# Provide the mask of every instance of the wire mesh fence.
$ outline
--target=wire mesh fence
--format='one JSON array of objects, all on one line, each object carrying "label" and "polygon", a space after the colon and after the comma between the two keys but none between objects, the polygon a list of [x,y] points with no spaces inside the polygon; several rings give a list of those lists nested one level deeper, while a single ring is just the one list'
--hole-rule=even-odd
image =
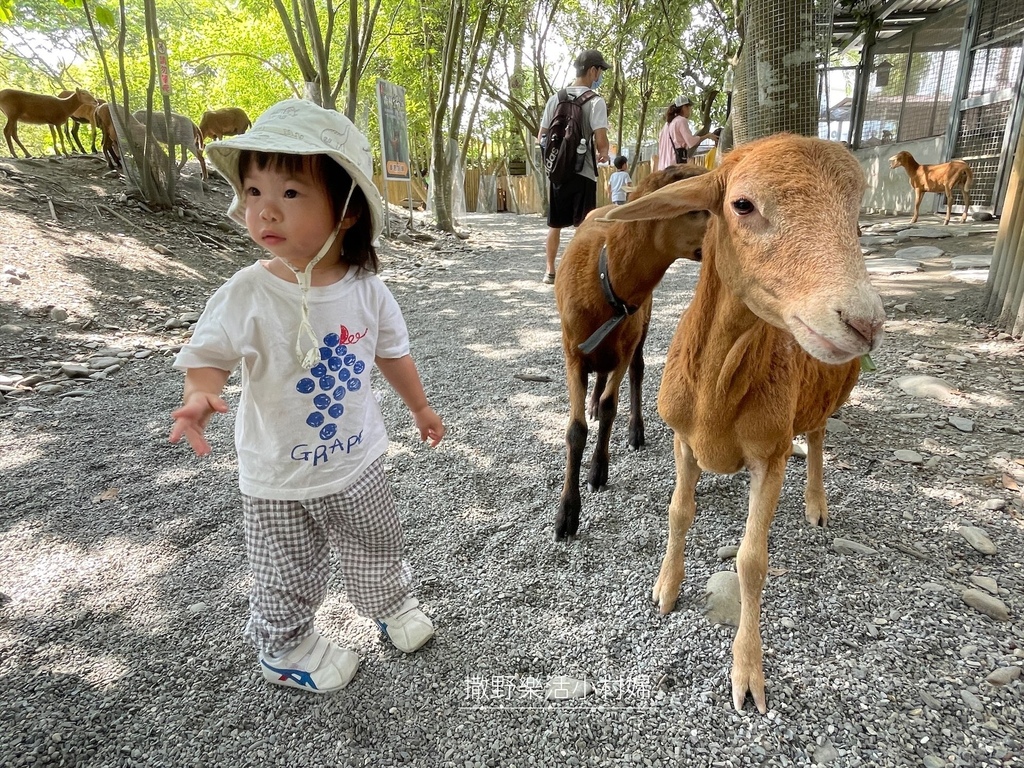
[{"label": "wire mesh fence", "polygon": [[736,73],[733,110],[733,131],[737,144],[782,131],[817,137],[819,131],[821,79],[819,75],[829,49],[833,4],[824,0],[755,0],[745,4],[744,45]]}]

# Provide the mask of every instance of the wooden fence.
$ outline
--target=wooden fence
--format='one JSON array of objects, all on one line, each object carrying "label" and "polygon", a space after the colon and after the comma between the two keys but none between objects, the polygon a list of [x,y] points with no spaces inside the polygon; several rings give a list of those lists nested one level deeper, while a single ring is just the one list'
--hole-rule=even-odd
[{"label": "wooden fence", "polygon": [[[479,168],[469,168],[464,175],[464,195],[467,212],[497,211],[524,214],[540,214],[545,211],[546,181],[539,183],[536,175],[516,176],[488,176]],[[388,203],[408,209],[411,200],[414,208],[424,207],[427,202],[427,191],[423,181],[417,178],[409,182],[389,182],[387,188]],[[614,169],[608,165],[598,168],[597,205],[609,205],[608,180]],[[651,173],[651,161],[643,161],[630,171],[634,187]],[[481,198],[481,189],[485,186],[494,188],[491,200]],[[378,190],[384,191],[381,175],[376,175],[373,180]]]}]

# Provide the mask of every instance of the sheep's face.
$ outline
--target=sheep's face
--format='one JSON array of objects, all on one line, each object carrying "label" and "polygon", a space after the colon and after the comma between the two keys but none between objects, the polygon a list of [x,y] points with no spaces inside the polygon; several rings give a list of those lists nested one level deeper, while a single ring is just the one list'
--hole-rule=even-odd
[{"label": "sheep's face", "polygon": [[864,187],[864,176],[856,160],[841,145],[814,139],[775,137],[751,144],[729,166],[723,165],[726,176],[719,226],[718,271],[726,283],[761,319],[790,332],[805,351],[824,362],[839,364],[869,352],[880,342],[884,315],[880,298],[868,280],[857,233],[860,202]]},{"label": "sheep's face", "polygon": [[890,168],[893,169],[904,165],[908,153],[904,152],[900,152],[890,158]]},{"label": "sheep's face", "polygon": [[714,216],[705,241],[704,255],[713,265],[726,287],[766,322],[789,331],[808,353],[827,363],[840,364],[868,352],[880,342],[884,314],[880,298],[870,285],[859,246],[857,222],[865,178],[855,158],[841,145],[816,139],[781,135],[749,143],[729,154],[719,168],[704,176],[677,182],[608,213],[610,220],[675,219],[695,210],[709,210]]}]

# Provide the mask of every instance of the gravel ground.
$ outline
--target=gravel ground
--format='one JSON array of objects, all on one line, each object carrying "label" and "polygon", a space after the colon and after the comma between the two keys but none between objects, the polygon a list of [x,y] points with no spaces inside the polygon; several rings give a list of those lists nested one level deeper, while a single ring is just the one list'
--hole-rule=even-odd
[{"label": "gravel ground", "polygon": [[[674,613],[660,618],[647,599],[663,553],[673,472],[670,432],[655,414],[655,396],[675,320],[691,297],[698,266],[677,263],[659,289],[646,359],[647,449],[628,454],[623,413],[615,426],[609,490],[585,495],[580,537],[568,546],[552,542],[552,523],[564,467],[563,433],[568,409],[553,288],[540,284],[544,230],[541,219],[500,214],[467,216],[468,241],[442,237],[384,244],[385,277],[403,308],[425,385],[450,432],[436,451],[421,445],[397,395],[381,390],[392,443],[387,465],[403,517],[419,597],[436,622],[436,640],[413,656],[400,654],[348,606],[337,582],[318,617],[320,630],[359,653],[361,670],[346,690],[324,698],[266,685],[243,638],[248,579],[237,494],[230,416],[210,425],[215,455],[204,461],[165,440],[182,385],[170,357],[188,332],[170,321],[200,310],[213,287],[254,256],[238,237],[213,226],[227,201],[220,183],[180,223],[117,207],[140,231],[111,220],[71,225],[74,202],[50,219],[44,198],[60,194],[26,162],[9,166],[0,194],[15,240],[5,259],[25,274],[0,290],[0,372],[6,376],[0,408],[0,669],[7,686],[0,704],[0,765],[181,766],[185,765],[650,766],[995,766],[1024,765],[1022,689],[1024,542],[1021,345],[976,325],[981,286],[949,279],[948,258],[915,275],[879,278],[891,319],[885,344],[825,442],[831,527],[814,531],[803,522],[804,463],[792,459],[772,534],[762,620],[769,713],[733,712],[728,685],[732,628],[709,624],[702,611],[704,586],[713,572],[735,568],[718,550],[740,542],[746,507],[747,477],[703,476],[687,550],[687,580]],[[908,395],[895,382],[922,371],[948,380],[956,390],[941,402]],[[121,363],[99,379],[61,377],[49,361],[79,364],[120,353]],[[968,587],[993,589],[1009,611],[1008,622],[989,618],[960,597]],[[559,675],[593,684],[591,696],[562,701],[544,700],[544,686]],[[983,528],[997,552],[981,555],[958,532],[963,525]],[[872,548],[873,554],[839,554],[832,545],[837,536]],[[895,450],[918,451],[923,464],[899,461]],[[970,434],[950,426],[949,416],[971,419]],[[978,230],[975,241],[991,248],[991,230]],[[204,247],[203,234],[230,247]]]}]

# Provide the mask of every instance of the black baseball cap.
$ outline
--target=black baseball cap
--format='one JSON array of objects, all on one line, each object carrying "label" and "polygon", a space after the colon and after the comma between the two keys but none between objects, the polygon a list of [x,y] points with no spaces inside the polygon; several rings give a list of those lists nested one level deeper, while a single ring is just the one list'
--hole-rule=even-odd
[{"label": "black baseball cap", "polygon": [[600,51],[593,49],[589,49],[582,52],[575,61],[575,67],[579,70],[585,70],[595,66],[604,70],[608,70],[612,69],[612,65],[606,61]]}]

